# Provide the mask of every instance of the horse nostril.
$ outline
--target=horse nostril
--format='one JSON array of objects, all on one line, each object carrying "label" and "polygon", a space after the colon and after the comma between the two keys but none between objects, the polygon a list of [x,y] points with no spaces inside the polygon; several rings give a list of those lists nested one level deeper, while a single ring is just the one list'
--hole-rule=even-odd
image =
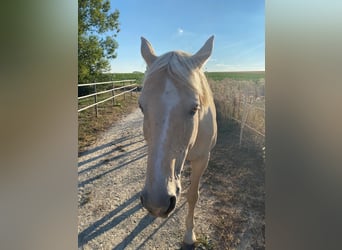
[{"label": "horse nostril", "polygon": [[170,199],[170,205],[166,212],[166,214],[168,214],[175,208],[176,204],[176,196],[172,196]]},{"label": "horse nostril", "polygon": [[143,205],[143,198],[141,194],[140,196],[140,200],[142,205]]},{"label": "horse nostril", "polygon": [[180,192],[180,188],[178,186],[176,189],[176,195],[178,196]]}]

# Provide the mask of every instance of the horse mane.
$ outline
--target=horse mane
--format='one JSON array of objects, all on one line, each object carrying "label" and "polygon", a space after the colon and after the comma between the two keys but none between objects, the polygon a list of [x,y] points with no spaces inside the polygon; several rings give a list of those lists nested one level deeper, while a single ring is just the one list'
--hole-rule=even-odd
[{"label": "horse mane", "polygon": [[201,105],[205,107],[209,105],[209,100],[212,99],[212,93],[208,83],[206,77],[201,69],[193,65],[192,60],[190,60],[191,55],[185,52],[181,51],[173,51],[164,54],[158,57],[150,66],[147,70],[145,74],[145,78],[144,83],[154,74],[165,70],[169,77],[170,77],[179,83],[192,90],[199,95]]}]

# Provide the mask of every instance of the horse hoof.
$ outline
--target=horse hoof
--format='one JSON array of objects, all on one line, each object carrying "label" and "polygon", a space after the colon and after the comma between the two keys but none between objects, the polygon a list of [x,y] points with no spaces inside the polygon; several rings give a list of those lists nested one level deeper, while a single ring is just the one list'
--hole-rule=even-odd
[{"label": "horse hoof", "polygon": [[195,244],[187,244],[183,242],[181,248],[181,250],[194,250],[195,248]]}]

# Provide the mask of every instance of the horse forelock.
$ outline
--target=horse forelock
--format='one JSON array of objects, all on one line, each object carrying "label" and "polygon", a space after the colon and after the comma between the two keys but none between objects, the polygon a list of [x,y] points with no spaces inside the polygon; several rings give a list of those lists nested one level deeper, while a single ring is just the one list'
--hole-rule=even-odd
[{"label": "horse forelock", "polygon": [[198,94],[202,106],[206,106],[209,105],[209,100],[212,96],[211,91],[206,78],[202,70],[198,68],[193,65],[190,59],[191,55],[185,52],[181,51],[173,51],[165,54],[157,58],[147,70],[145,76],[144,85],[148,82],[154,82],[149,80],[151,80],[153,76],[159,73],[165,72],[168,76],[179,84],[193,91]]}]

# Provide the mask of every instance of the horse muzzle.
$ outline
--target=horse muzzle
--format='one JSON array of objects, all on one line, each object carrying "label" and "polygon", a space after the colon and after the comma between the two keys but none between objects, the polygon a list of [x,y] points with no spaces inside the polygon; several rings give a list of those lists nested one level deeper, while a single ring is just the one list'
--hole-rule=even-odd
[{"label": "horse muzzle", "polygon": [[140,199],[143,207],[147,209],[149,213],[156,217],[160,217],[165,218],[175,209],[177,199],[175,195],[166,195],[157,199],[153,199],[153,198],[149,196],[147,192],[143,191],[141,194]]}]

